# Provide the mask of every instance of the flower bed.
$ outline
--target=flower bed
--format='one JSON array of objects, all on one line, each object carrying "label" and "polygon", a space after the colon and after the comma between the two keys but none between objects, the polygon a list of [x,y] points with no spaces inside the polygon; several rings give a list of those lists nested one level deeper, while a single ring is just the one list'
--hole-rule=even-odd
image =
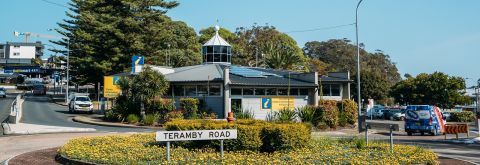
[{"label": "flower bed", "polygon": [[[219,152],[214,149],[187,149],[173,145],[171,152],[171,163],[174,164],[280,164],[437,164],[437,156],[431,151],[414,146],[400,145],[395,145],[393,154],[389,152],[389,144],[381,143],[372,143],[368,146],[358,145],[358,140],[335,140],[326,138],[311,140],[306,147],[298,149],[278,151],[271,153],[245,150],[241,151],[230,151],[226,152],[223,161],[220,157]],[[165,153],[166,151],[164,145],[155,142],[155,134],[138,134],[127,136],[111,136],[79,138],[70,141],[59,149],[59,154],[69,158],[90,162],[104,164],[167,164]]]}]

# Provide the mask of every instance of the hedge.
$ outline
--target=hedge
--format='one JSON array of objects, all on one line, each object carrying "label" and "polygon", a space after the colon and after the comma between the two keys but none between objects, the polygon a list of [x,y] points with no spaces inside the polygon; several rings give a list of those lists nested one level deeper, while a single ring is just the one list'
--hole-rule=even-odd
[{"label": "hedge", "polygon": [[198,110],[199,100],[196,98],[181,98],[180,100],[180,104],[181,108],[185,111],[188,118],[197,118],[197,114]]},{"label": "hedge", "polygon": [[455,122],[471,122],[475,121],[475,114],[471,111],[463,111],[461,112],[451,112],[450,115],[450,121]]},{"label": "hedge", "polygon": [[[307,125],[300,123],[270,123],[265,121],[249,119],[237,120],[234,124],[230,124],[224,121],[202,120],[175,120],[171,122],[167,122],[164,126],[166,130],[170,131],[179,130],[197,130],[220,129],[238,129],[237,139],[224,141],[226,150],[234,151],[239,150],[246,150],[267,152],[271,152],[281,150],[286,150],[304,147],[310,139],[310,129]],[[188,148],[198,148],[213,147],[217,148],[219,145],[218,141],[197,141],[193,142],[185,142],[177,143],[177,145]]]}]

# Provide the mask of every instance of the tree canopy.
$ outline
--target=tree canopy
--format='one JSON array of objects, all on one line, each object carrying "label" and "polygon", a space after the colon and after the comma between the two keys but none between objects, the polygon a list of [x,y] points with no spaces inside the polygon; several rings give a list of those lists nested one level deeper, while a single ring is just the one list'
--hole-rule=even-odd
[{"label": "tree canopy", "polygon": [[[70,1],[70,11],[66,13],[69,18],[58,24],[61,29],[56,29],[59,33],[70,39],[70,61],[71,65],[72,79],[80,83],[93,82],[101,82],[104,75],[106,75],[128,71],[131,64],[130,60],[132,55],[142,55],[147,57],[146,63],[176,66],[190,65],[199,63],[201,59],[198,41],[195,31],[183,22],[179,21],[172,21],[165,13],[179,4],[175,1],[153,0],[93,0],[89,1],[77,0]],[[52,42],[62,46],[67,47],[68,43],[68,39],[57,40]],[[59,52],[66,54],[66,51],[55,50]]]},{"label": "tree canopy", "polygon": [[[309,58],[310,64],[310,70],[316,70],[324,73],[330,71],[349,71],[351,74],[351,79],[356,79],[357,65],[356,46],[346,39],[333,39],[326,41],[315,41],[307,42],[303,50],[304,54]],[[397,68],[388,55],[379,50],[372,53],[368,52],[361,48],[360,50],[361,70],[361,92],[362,98],[373,99],[384,102],[388,95],[389,90],[391,86],[400,80],[400,75]],[[356,81],[352,87],[352,95],[356,96]],[[319,61],[324,63],[317,62]]]},{"label": "tree canopy", "polygon": [[395,84],[392,88],[390,95],[395,98],[396,101],[402,104],[421,104],[434,105],[443,108],[452,108],[456,105],[460,105],[465,104],[471,102],[468,96],[464,96],[465,84],[464,79],[460,77],[450,76],[441,72],[437,72],[430,74],[424,73],[420,74],[415,77],[410,77]]}]

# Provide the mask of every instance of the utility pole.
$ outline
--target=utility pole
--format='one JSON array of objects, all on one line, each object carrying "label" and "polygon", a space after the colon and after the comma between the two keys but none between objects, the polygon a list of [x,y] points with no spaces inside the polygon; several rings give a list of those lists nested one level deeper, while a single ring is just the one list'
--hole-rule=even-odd
[{"label": "utility pole", "polygon": [[358,128],[359,134],[361,131],[361,116],[360,118],[361,112],[362,102],[361,102],[360,77],[360,54],[358,36],[358,9],[360,5],[363,0],[360,0],[357,5],[356,9],[355,22],[356,36],[357,54],[357,94],[358,112],[358,124],[359,124]]}]

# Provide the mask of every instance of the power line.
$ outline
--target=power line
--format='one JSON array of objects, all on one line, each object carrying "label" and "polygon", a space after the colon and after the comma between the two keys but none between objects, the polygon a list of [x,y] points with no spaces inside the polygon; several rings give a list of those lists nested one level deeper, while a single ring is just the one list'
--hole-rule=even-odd
[{"label": "power line", "polygon": [[333,26],[318,28],[310,29],[302,30],[298,30],[283,32],[286,33],[293,33],[308,32],[315,31],[326,30],[340,28],[342,27],[355,25],[355,23],[351,23],[349,24],[345,24],[341,25]]},{"label": "power line", "polygon": [[50,4],[53,5],[57,6],[62,7],[68,8],[69,7],[63,4],[58,3],[47,0],[40,0],[42,1]]}]

